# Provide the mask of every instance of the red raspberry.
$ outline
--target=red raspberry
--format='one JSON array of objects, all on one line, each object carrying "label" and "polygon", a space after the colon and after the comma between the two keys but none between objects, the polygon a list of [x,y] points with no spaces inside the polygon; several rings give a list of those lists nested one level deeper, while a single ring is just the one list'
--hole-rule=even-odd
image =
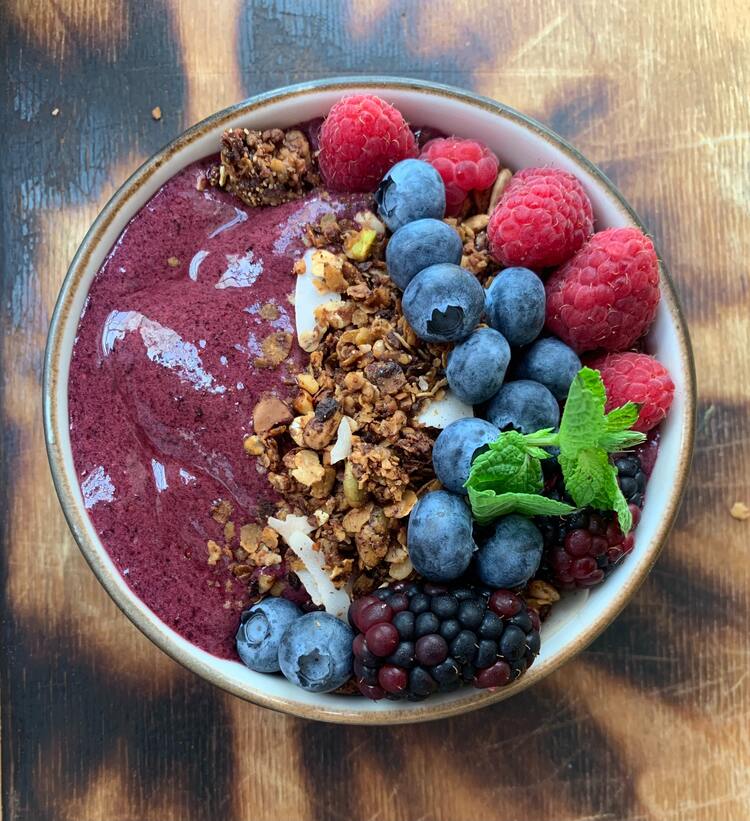
[{"label": "red raspberry", "polygon": [[648,330],[655,316],[660,296],[658,263],[652,240],[636,228],[619,228],[599,232],[571,259],[551,275],[546,284],[546,327],[579,353],[600,348],[610,351],[627,349]]},{"label": "red raspberry", "polygon": [[591,366],[599,370],[607,392],[606,410],[609,411],[630,401],[640,404],[641,408],[637,423],[633,426],[635,430],[646,432],[653,428],[665,417],[672,403],[674,392],[674,384],[666,368],[653,357],[642,353],[624,352],[626,353],[611,353],[592,361]]},{"label": "red raspberry", "polygon": [[579,181],[572,174],[553,168],[525,168],[514,175],[492,214],[487,231],[491,254],[504,266],[520,266],[537,269],[560,265],[574,255],[593,232],[593,214],[590,201]]},{"label": "red raspberry", "polygon": [[420,159],[427,161],[437,170],[444,182],[446,191],[446,215],[454,216],[459,214],[471,191],[483,191],[492,186],[498,174],[499,162],[495,154],[483,143],[473,140],[451,137],[432,139],[425,144],[420,155]]},{"label": "red raspberry", "polygon": [[333,190],[352,192],[375,190],[385,173],[395,164],[403,159],[416,157],[418,152],[414,136],[399,111],[377,96],[360,94],[344,97],[332,107],[321,128],[320,141],[319,165],[326,185]]}]

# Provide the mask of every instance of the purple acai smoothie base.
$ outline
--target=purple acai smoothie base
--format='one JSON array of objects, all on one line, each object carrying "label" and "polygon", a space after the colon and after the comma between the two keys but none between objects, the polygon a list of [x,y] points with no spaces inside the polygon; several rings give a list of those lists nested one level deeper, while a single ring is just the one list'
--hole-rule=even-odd
[{"label": "purple acai smoothie base", "polygon": [[[209,158],[182,169],[138,212],[119,238],[93,282],[78,329],[69,377],[69,406],[72,450],[86,508],[105,548],[133,591],[161,620],[191,642],[222,658],[237,658],[233,642],[241,611],[248,603],[247,585],[234,579],[226,562],[208,563],[208,540],[223,542],[223,525],[211,518],[212,505],[221,498],[233,504],[236,525],[252,522],[274,498],[266,478],[243,450],[243,438],[252,431],[252,409],[263,394],[271,393],[285,399],[293,393],[294,378],[306,357],[294,340],[289,360],[272,369],[255,367],[263,339],[275,331],[294,332],[293,265],[304,251],[303,228],[329,211],[348,216],[366,205],[367,197],[313,192],[304,199],[271,208],[251,208],[217,189],[198,190],[197,181],[215,158]],[[274,304],[277,319],[263,319],[261,307]]]}]

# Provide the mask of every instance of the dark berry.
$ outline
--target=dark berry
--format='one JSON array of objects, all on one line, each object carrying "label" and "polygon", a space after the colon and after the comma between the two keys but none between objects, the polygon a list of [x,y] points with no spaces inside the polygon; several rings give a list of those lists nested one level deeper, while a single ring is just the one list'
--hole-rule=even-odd
[{"label": "dark berry", "polygon": [[497,642],[483,638],[479,643],[478,651],[474,660],[474,666],[477,668],[485,668],[491,666],[496,661],[498,654],[498,647]]},{"label": "dark berry", "polygon": [[389,664],[387,664],[380,668],[378,676],[378,682],[381,688],[388,693],[397,694],[401,694],[406,690],[408,683],[408,676],[407,672],[399,667]]},{"label": "dark berry", "polygon": [[457,588],[451,593],[459,602],[464,600],[473,598],[475,596],[475,592],[468,588]]},{"label": "dark berry", "polygon": [[484,614],[484,606],[475,600],[465,600],[460,603],[458,610],[458,619],[467,629],[477,629],[481,624]]},{"label": "dark berry", "polygon": [[430,612],[425,612],[420,614],[416,617],[415,624],[415,637],[418,638],[432,633],[436,633],[439,629],[440,621],[434,613]]},{"label": "dark berry", "polygon": [[496,640],[502,635],[504,628],[504,623],[501,617],[491,611],[485,613],[479,628],[479,635],[483,638]]},{"label": "dark berry", "polygon": [[417,593],[411,597],[409,604],[409,608],[412,613],[419,614],[428,611],[430,607],[430,599],[422,593]]},{"label": "dark berry", "polygon": [[476,669],[473,665],[469,664],[464,664],[461,670],[461,677],[464,682],[471,682],[474,678],[476,673]]},{"label": "dark berry", "polygon": [[428,671],[421,667],[416,667],[409,673],[409,690],[414,694],[418,696],[427,696],[436,691],[438,686],[436,680],[432,677]]},{"label": "dark berry", "polygon": [[367,631],[365,635],[365,640],[368,648],[375,656],[384,657],[389,655],[397,648],[399,641],[399,635],[397,629],[389,622],[372,625]]},{"label": "dark berry", "polygon": [[460,633],[462,628],[460,622],[456,619],[448,619],[440,624],[439,634],[449,642],[453,639]]},{"label": "dark berry", "polygon": [[373,596],[381,601],[386,601],[393,595],[393,591],[389,587],[384,587],[373,591],[372,596]]},{"label": "dark berry", "polygon": [[433,667],[431,671],[432,676],[437,683],[442,687],[449,685],[459,680],[459,667],[456,661],[452,658],[446,658],[443,662]]},{"label": "dark berry", "polygon": [[385,601],[378,601],[357,612],[356,621],[356,625],[362,632],[366,632],[372,626],[376,624],[390,622],[393,616],[393,610]]},{"label": "dark berry", "polygon": [[355,658],[360,660],[364,664],[372,666],[378,664],[379,662],[378,658],[368,648],[366,643],[364,634],[359,633],[353,641],[352,648]]},{"label": "dark berry", "polygon": [[540,647],[540,634],[537,627],[533,632],[527,634],[527,649],[535,656],[539,653]]},{"label": "dark berry", "polygon": [[396,613],[407,610],[409,606],[409,598],[405,593],[402,592],[396,593],[389,598],[387,602],[394,613]]},{"label": "dark berry", "polygon": [[508,659],[513,660],[521,658],[525,652],[526,646],[526,635],[521,628],[511,624],[506,627],[499,642],[499,649],[501,654]]},{"label": "dark berry", "polygon": [[415,659],[415,646],[413,642],[409,641],[402,641],[395,650],[386,660],[390,664],[407,669],[411,669],[414,665]]},{"label": "dark berry", "polygon": [[348,617],[350,625],[356,629],[360,629],[357,623],[358,614],[363,610],[379,600],[378,598],[372,595],[368,595],[356,600],[349,606]]},{"label": "dark berry", "polygon": [[477,636],[472,631],[466,630],[462,630],[454,640],[450,643],[450,652],[457,660],[466,663],[472,663],[476,655],[478,646]]},{"label": "dark berry", "polygon": [[415,647],[415,656],[418,663],[425,666],[430,667],[441,663],[447,658],[448,652],[448,646],[444,638],[436,634],[432,634],[421,637],[417,641]]},{"label": "dark berry", "polygon": [[380,700],[385,697],[385,693],[378,685],[371,685],[361,680],[357,682],[358,688],[363,696],[372,700]]},{"label": "dark berry", "polygon": [[431,609],[434,614],[441,619],[450,619],[455,616],[458,610],[458,601],[453,595],[447,594],[433,596],[431,604]]},{"label": "dark berry", "polygon": [[532,630],[532,622],[528,611],[522,611],[510,619],[510,623],[518,626],[525,634]]},{"label": "dark berry", "polygon": [[507,662],[503,661],[497,661],[494,665],[478,672],[474,680],[475,685],[479,688],[489,688],[505,686],[511,679],[511,669]]},{"label": "dark berry", "polygon": [[521,599],[510,591],[506,590],[497,590],[492,593],[489,602],[489,607],[498,615],[504,618],[510,618],[519,612],[522,608],[523,604]]},{"label": "dark berry", "polygon": [[640,458],[634,454],[626,454],[615,459],[614,464],[618,474],[618,481],[622,492],[626,500],[640,508],[643,506],[647,477],[642,467]]},{"label": "dark berry", "polygon": [[370,685],[375,685],[378,681],[378,668],[364,665],[360,660],[355,658],[353,666],[353,671],[356,678],[361,680]]},{"label": "dark berry", "polygon": [[414,638],[415,616],[413,612],[407,611],[400,612],[397,612],[393,618],[392,623],[396,628],[401,638],[406,640],[410,640]]}]

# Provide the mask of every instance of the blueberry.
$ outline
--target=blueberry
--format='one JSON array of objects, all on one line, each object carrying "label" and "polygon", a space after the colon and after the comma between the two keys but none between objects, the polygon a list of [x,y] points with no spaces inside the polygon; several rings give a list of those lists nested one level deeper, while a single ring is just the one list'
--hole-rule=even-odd
[{"label": "blueberry", "polygon": [[540,647],[540,634],[538,631],[534,631],[527,635],[526,640],[526,645],[530,652],[536,655],[539,653]]},{"label": "blueberry", "polygon": [[555,428],[559,425],[560,412],[558,403],[553,394],[542,384],[529,380],[519,380],[505,383],[490,401],[485,412],[487,419],[501,431],[513,429],[525,434],[529,434],[545,428]]},{"label": "blueberry", "polygon": [[509,344],[514,347],[529,344],[539,335],[544,325],[546,300],[544,286],[540,278],[528,268],[507,268],[496,276],[487,290],[486,307],[489,324],[504,335]]},{"label": "blueberry", "polygon": [[556,399],[561,401],[566,400],[571,383],[583,365],[575,352],[562,341],[554,337],[537,340],[523,355],[516,370],[516,374],[519,378],[532,380],[542,384],[549,389]]},{"label": "blueberry", "polygon": [[485,402],[491,398],[502,386],[510,359],[510,347],[502,334],[491,328],[478,328],[465,341],[456,346],[449,356],[446,372],[447,381],[454,394],[465,403],[475,405]]},{"label": "blueberry", "polygon": [[414,276],[422,270],[432,265],[440,263],[458,264],[462,258],[463,248],[460,237],[455,229],[438,219],[421,219],[407,224],[397,230],[390,239],[386,247],[386,261],[390,277],[399,288],[405,289]]},{"label": "blueberry", "polygon": [[443,486],[454,493],[466,495],[467,491],[464,485],[469,476],[472,460],[487,448],[487,446],[498,438],[500,430],[490,422],[472,417],[467,417],[452,422],[438,436],[433,447],[433,466],[437,477]]},{"label": "blueberry", "polygon": [[480,319],[484,308],[484,291],[474,275],[459,266],[448,263],[441,263],[424,268],[410,282],[403,293],[402,306],[405,317],[419,338],[431,342],[457,342],[467,338]]},{"label": "blueberry", "polygon": [[415,159],[406,159],[393,166],[384,176],[375,194],[379,215],[393,233],[408,223],[425,218],[443,219],[445,209],[445,187],[440,175],[429,163]]},{"label": "blueberry", "polygon": [[351,675],[353,658],[352,650],[353,632],[346,623],[325,612],[311,612],[299,618],[290,625],[284,633],[279,648],[278,658],[281,671],[288,680],[309,692],[329,692],[343,685]]},{"label": "blueberry", "polygon": [[[416,571],[425,578],[437,581],[449,581],[462,575],[469,565],[475,546],[472,533],[472,519],[470,510],[462,498],[442,490],[428,492],[416,504],[409,517],[407,537],[409,555]],[[410,609],[415,612],[414,605],[415,595],[410,601]]]},{"label": "blueberry", "polygon": [[527,611],[522,611],[510,619],[510,623],[514,624],[524,631],[525,634],[532,630],[533,626],[530,616]]},{"label": "blueberry", "polygon": [[292,602],[282,598],[270,598],[252,606],[242,615],[241,623],[236,636],[236,645],[238,654],[245,665],[258,672],[269,673],[279,671],[278,650],[282,636],[289,625],[302,616],[302,611]]},{"label": "blueberry", "polygon": [[536,525],[528,518],[514,514],[498,519],[491,535],[480,547],[476,561],[478,575],[483,583],[496,588],[513,588],[524,584],[534,575],[540,564],[543,548],[543,537]]}]

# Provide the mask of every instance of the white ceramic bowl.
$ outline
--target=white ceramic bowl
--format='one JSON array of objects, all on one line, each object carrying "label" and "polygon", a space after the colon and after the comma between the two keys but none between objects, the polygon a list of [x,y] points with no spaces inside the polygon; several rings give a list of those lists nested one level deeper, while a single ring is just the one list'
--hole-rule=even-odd
[{"label": "white ceramic bowl", "polygon": [[689,338],[672,282],[662,268],[662,298],[648,346],[668,368],[676,385],[675,401],[662,430],[661,446],[632,553],[607,581],[586,595],[573,596],[556,606],[543,628],[541,653],[531,669],[514,684],[495,692],[466,688],[420,702],[371,702],[363,698],[305,693],[281,677],[256,673],[235,662],[219,659],[194,646],[161,622],[131,591],[102,546],[84,507],[72,459],[67,400],[69,366],[76,331],[87,293],[99,267],[128,221],[172,175],[189,163],[217,151],[221,134],[228,127],[264,128],[289,125],[323,115],[344,93],[365,90],[379,94],[397,107],[409,121],[485,141],[509,168],[550,165],[569,170],[581,180],[593,203],[597,229],[642,224],[608,179],[566,142],[540,124],[492,100],[453,88],[416,81],[387,78],[346,78],[312,82],[259,95],[216,114],[193,127],[144,164],[127,180],[101,212],[82,242],[62,286],[50,328],[44,375],[44,415],[47,449],[55,486],[69,525],[87,561],[112,598],[137,627],[169,655],[214,684],[255,703],[305,717],[337,722],[385,724],[426,720],[460,713],[504,699],[534,684],[590,643],[614,618],[637,589],[657,557],[675,517],[686,480],[692,452],[695,414],[695,382]]}]

